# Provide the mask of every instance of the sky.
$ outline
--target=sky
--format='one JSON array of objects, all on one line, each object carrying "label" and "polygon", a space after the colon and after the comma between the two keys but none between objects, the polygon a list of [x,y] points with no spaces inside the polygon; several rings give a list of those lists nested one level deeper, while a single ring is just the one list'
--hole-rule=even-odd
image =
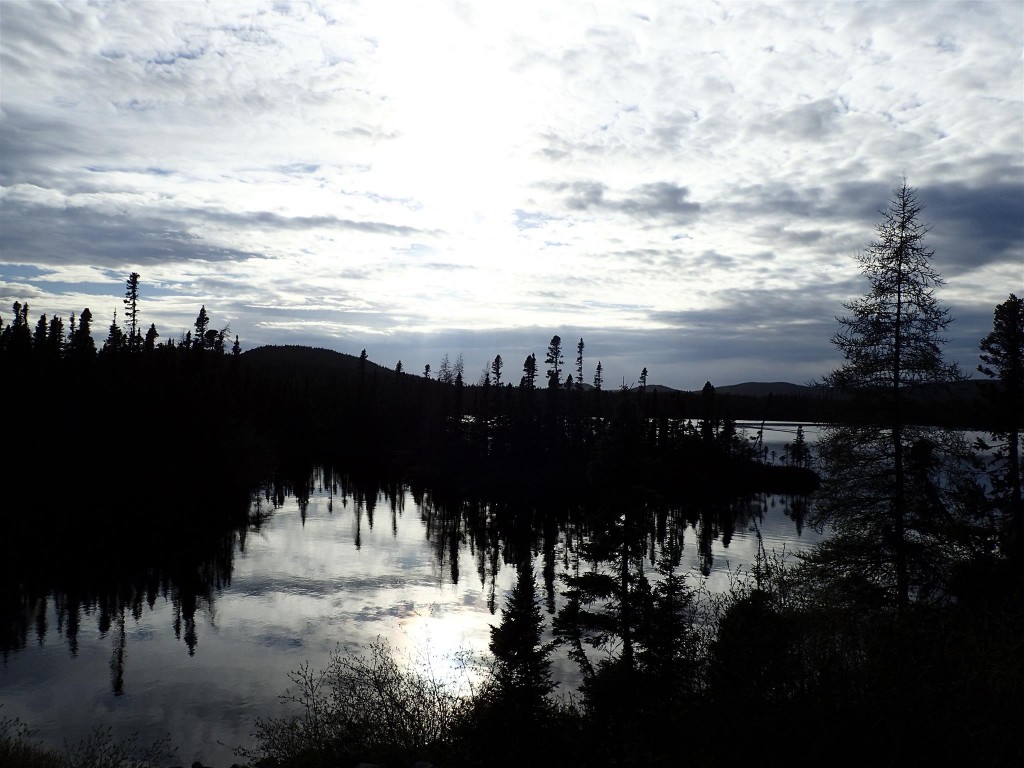
[{"label": "sky", "polygon": [[892,190],[904,181],[918,190],[935,267],[947,282],[936,294],[953,316],[944,355],[972,372],[995,305],[1024,290],[1024,2],[1007,2],[514,2],[59,2],[0,1],[0,318],[9,323],[13,301],[29,302],[31,319],[91,309],[97,341],[102,342],[132,270],[141,274],[140,313],[167,340],[192,328],[200,305],[246,349],[270,343],[328,347],[415,373],[462,353],[469,383],[500,353],[508,380],[517,381],[528,353],[542,361],[551,336],[560,335],[570,372],[582,337],[586,381],[600,359],[606,386],[633,383],[646,366],[650,383],[688,389],[747,381],[814,382],[843,362],[830,341],[845,303],[868,291],[855,257],[870,243]]}]

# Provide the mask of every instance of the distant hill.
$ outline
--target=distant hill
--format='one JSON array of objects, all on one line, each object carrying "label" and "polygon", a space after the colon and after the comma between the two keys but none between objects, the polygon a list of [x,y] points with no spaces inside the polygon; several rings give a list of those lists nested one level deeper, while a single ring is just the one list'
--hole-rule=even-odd
[{"label": "distant hill", "polygon": [[793,384],[786,382],[745,382],[740,384],[720,386],[715,387],[716,393],[721,394],[764,397],[770,394],[779,395],[812,396],[819,396],[820,390],[810,386]]},{"label": "distant hill", "polygon": [[317,367],[328,369],[354,371],[359,362],[357,357],[347,354],[324,348],[289,345],[263,346],[243,352],[242,359],[246,365],[265,366],[286,365],[290,366]]},{"label": "distant hill", "polygon": [[[715,394],[726,398],[726,408],[735,418],[758,419],[764,418],[815,421],[827,420],[833,412],[835,403],[844,399],[842,395],[822,388],[785,382],[746,382],[738,384],[715,386]],[[990,382],[974,379],[947,385],[934,385],[917,389],[908,405],[911,409],[909,418],[921,423],[979,427],[995,419],[981,396],[981,390]],[[358,356],[323,348],[286,345],[257,347],[241,355],[242,366],[252,371],[263,371],[315,377],[317,373],[357,377],[361,364]],[[692,416],[700,413],[700,390],[686,391],[658,384],[647,385],[648,394],[658,393],[664,397],[663,406]],[[363,372],[381,382],[407,381],[412,378],[422,379],[422,374],[415,372],[396,373],[393,368],[381,366],[367,359]],[[430,389],[442,390],[445,385],[435,380],[423,383]],[[475,392],[478,388],[474,382],[466,381],[466,392]],[[618,391],[617,387],[605,391],[613,399]],[[584,384],[584,391],[593,391],[592,385]],[[635,392],[638,384],[630,389]]]}]

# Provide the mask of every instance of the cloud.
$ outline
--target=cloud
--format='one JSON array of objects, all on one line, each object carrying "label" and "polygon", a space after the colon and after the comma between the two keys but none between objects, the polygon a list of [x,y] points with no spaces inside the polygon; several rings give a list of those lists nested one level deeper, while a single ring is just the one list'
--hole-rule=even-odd
[{"label": "cloud", "polygon": [[[190,325],[201,302],[251,344],[306,341],[347,350],[350,344],[402,355],[408,366],[460,338],[491,358],[509,333],[522,340],[506,351],[520,359],[558,330],[604,339],[620,376],[644,365],[677,377],[781,377],[788,360],[800,381],[830,362],[827,327],[843,303],[865,289],[853,256],[868,244],[891,190],[904,176],[920,193],[937,267],[950,282],[940,295],[963,317],[982,318],[1020,276],[1024,198],[1023,19],[1008,3],[892,3],[881,20],[875,5],[650,3],[638,12],[615,5],[526,3],[512,9],[499,4],[410,10],[402,26],[382,4],[358,1],[325,9],[298,4],[16,3],[4,7],[3,94],[0,104],[0,242],[7,297],[15,287],[49,315],[108,289],[116,307],[127,271],[140,270],[160,332]],[[954,323],[950,347],[967,356],[981,319]]]},{"label": "cloud", "polygon": [[932,226],[930,237],[947,277],[954,278],[960,273],[990,264],[1016,260],[1019,266],[1024,264],[1024,178],[1015,182],[1009,182],[973,185],[962,183],[935,184],[919,190],[919,199],[925,207],[921,217]]},{"label": "cloud", "polygon": [[594,181],[582,181],[569,183],[557,183],[549,185],[555,192],[569,192],[564,202],[568,209],[576,211],[591,211],[623,212],[634,218],[645,220],[665,218],[674,223],[687,223],[700,212],[700,204],[688,201],[689,191],[686,187],[667,182],[658,182],[643,184],[629,191],[625,197],[613,200],[606,196],[608,189],[603,183]]},{"label": "cloud", "polygon": [[839,130],[839,117],[848,109],[836,99],[819,99],[812,102],[783,110],[779,113],[768,116],[764,124],[753,126],[752,131],[761,131],[778,136],[788,141],[812,141],[819,142],[826,141],[832,132]]}]

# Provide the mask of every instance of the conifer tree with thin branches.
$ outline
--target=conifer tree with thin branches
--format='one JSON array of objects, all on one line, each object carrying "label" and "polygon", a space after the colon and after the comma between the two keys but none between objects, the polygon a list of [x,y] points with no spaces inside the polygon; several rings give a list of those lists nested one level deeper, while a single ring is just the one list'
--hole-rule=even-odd
[{"label": "conifer tree with thin branches", "polygon": [[831,340],[845,360],[823,383],[843,393],[850,408],[843,421],[824,430],[819,445],[825,484],[815,503],[814,523],[831,527],[835,535],[816,554],[825,571],[857,580],[864,578],[901,609],[907,607],[912,595],[925,595],[941,577],[939,561],[950,563],[948,530],[940,532],[939,520],[950,522],[956,517],[956,503],[950,494],[959,481],[954,479],[958,464],[970,454],[960,437],[949,431],[927,431],[908,423],[908,406],[918,390],[962,379],[957,366],[942,359],[943,335],[951,321],[948,310],[940,305],[934,291],[944,283],[932,262],[935,253],[924,244],[929,228],[921,221],[922,208],[915,191],[905,183],[895,189],[876,229],[876,238],[856,257],[870,288],[865,295],[844,305],[848,314],[838,318],[840,329]]}]

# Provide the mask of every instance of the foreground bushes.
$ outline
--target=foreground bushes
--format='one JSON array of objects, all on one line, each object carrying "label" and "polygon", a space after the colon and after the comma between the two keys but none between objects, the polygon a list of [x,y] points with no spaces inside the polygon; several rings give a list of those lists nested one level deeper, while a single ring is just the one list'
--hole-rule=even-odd
[{"label": "foreground bushes", "polygon": [[967,763],[998,766],[1022,764],[1024,750],[1015,734],[1024,715],[1024,613],[1019,584],[1010,583],[942,605],[920,604],[905,612],[829,606],[797,569],[767,568],[719,601],[704,596],[700,610],[688,610],[690,644],[680,678],[615,654],[603,656],[576,699],[542,697],[524,710],[522,691],[501,685],[493,667],[469,687],[472,669],[463,680],[442,683],[422,666],[399,666],[387,645],[375,645],[367,658],[339,654],[322,674],[303,669],[295,677],[300,716],[258,723],[256,747],[244,756],[264,768],[353,766],[362,761],[391,766],[410,766],[421,759],[438,766],[563,765],[616,766],[672,766],[687,762],[710,765],[722,760],[817,765],[842,755],[874,765]]}]

